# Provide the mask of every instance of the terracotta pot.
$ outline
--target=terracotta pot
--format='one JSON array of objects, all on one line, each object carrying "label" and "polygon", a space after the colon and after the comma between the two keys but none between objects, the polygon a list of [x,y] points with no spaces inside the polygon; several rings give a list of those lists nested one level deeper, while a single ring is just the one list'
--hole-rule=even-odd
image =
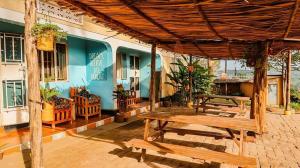
[{"label": "terracotta pot", "polygon": [[187,107],[190,109],[193,109],[193,102],[191,101],[187,103]]},{"label": "terracotta pot", "polygon": [[54,119],[54,106],[52,104],[45,102],[43,104],[42,117],[42,121],[53,121]]},{"label": "terracotta pot", "polygon": [[46,33],[43,35],[37,38],[37,49],[43,51],[53,51],[54,49],[54,36],[52,31],[51,31],[47,33]]},{"label": "terracotta pot", "polygon": [[128,117],[127,119],[124,113],[117,113],[115,117],[115,122],[120,123],[126,122],[128,119]]},{"label": "terracotta pot", "polygon": [[78,89],[74,87],[70,87],[70,98],[73,98],[76,94],[77,90]]}]

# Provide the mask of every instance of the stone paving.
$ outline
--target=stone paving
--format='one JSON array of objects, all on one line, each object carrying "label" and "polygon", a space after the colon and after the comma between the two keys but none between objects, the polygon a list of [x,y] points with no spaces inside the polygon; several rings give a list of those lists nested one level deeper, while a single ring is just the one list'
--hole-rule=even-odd
[{"label": "stone paving", "polygon": [[[140,155],[140,151],[132,151],[126,147],[125,142],[133,138],[143,138],[143,121],[133,118],[127,123],[121,124],[115,123],[83,132],[82,134],[70,136],[44,145],[44,168],[125,168],[188,168],[211,167],[236,167],[234,166],[198,160],[176,155],[168,154],[162,154],[152,151],[147,150],[147,158],[146,162],[137,162],[136,158]],[[300,115],[298,114],[289,116],[267,113],[267,124],[268,132],[262,136],[257,137],[256,143],[246,143],[246,155],[256,157],[260,167],[289,168],[300,168]],[[164,142],[193,147],[202,147],[220,151],[224,151],[237,154],[238,150],[232,140],[228,139],[216,139],[209,137],[190,135],[181,136],[174,133],[167,133]],[[28,166],[29,158],[25,150],[23,153],[17,153],[6,156],[0,162],[0,168],[20,168]],[[171,126],[224,133],[223,130],[197,125],[190,125],[174,124]]]}]

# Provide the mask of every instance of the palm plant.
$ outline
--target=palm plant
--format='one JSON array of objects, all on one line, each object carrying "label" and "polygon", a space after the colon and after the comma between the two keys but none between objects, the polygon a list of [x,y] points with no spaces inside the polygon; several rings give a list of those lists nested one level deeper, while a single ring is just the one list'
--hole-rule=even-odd
[{"label": "palm plant", "polygon": [[166,82],[164,83],[174,87],[175,91],[174,99],[182,105],[183,103],[184,105],[187,100],[189,91],[189,75],[191,72],[192,84],[192,92],[195,93],[208,94],[210,91],[212,83],[212,75],[210,75],[208,69],[200,65],[200,64],[199,60],[193,60],[191,64],[190,64],[188,59],[185,57],[183,55],[181,59],[177,59],[176,62],[170,64],[177,66],[176,67],[176,71],[174,68],[170,68],[170,73],[167,73],[167,77],[169,78],[170,82]]}]

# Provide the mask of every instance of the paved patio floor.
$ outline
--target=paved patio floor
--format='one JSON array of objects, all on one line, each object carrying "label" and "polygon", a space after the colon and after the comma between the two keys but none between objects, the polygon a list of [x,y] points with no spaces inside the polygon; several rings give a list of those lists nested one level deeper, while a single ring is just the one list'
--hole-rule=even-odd
[{"label": "paved patio floor", "polygon": [[[121,124],[115,123],[86,131],[79,135],[69,136],[63,139],[52,142],[44,145],[44,168],[145,168],[167,168],[171,167],[176,168],[223,167],[235,167],[229,165],[207,162],[176,155],[168,154],[161,154],[147,150],[147,158],[146,162],[137,162],[136,158],[140,155],[140,151],[131,151],[125,146],[125,142],[133,138],[142,138],[144,122],[134,118],[128,123]],[[247,143],[246,148],[246,154],[257,158],[260,167],[289,168],[300,168],[300,115],[285,116],[281,115],[267,113],[267,119],[268,133],[258,138],[255,143]],[[165,138],[166,142],[176,144],[194,147],[202,147],[220,151],[224,151],[237,154],[237,148],[231,139],[221,139],[217,140],[212,137],[207,137],[191,135],[187,135],[181,136],[174,133],[167,133]],[[28,166],[28,155],[26,151],[22,153],[17,153],[6,156],[0,162],[0,168],[20,168]],[[223,130],[195,125],[181,125],[177,124],[172,126],[218,132],[223,132]]]}]

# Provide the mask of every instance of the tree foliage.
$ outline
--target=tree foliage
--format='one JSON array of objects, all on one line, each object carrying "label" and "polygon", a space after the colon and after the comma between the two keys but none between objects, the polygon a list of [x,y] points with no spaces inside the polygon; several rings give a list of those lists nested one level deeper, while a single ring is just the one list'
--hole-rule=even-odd
[{"label": "tree foliage", "polygon": [[176,62],[170,64],[175,65],[174,68],[170,68],[170,73],[167,73],[167,77],[169,78],[170,82],[166,82],[164,83],[173,86],[175,90],[177,95],[179,94],[181,97],[186,98],[188,97],[189,89],[189,73],[190,73],[189,69],[192,69],[191,73],[192,81],[192,92],[195,93],[199,93],[206,94],[210,92],[212,84],[212,75],[210,75],[208,69],[203,66],[200,64],[200,60],[196,60],[194,59],[190,65],[188,58],[187,58],[183,56],[182,57],[177,59]]},{"label": "tree foliage", "polygon": [[[283,71],[282,70],[282,68],[286,69],[286,61],[288,56],[288,52],[282,52],[276,55],[271,55],[269,58],[269,68],[279,72]],[[300,52],[298,51],[291,51],[292,53],[292,71],[299,71],[300,69]]]}]

